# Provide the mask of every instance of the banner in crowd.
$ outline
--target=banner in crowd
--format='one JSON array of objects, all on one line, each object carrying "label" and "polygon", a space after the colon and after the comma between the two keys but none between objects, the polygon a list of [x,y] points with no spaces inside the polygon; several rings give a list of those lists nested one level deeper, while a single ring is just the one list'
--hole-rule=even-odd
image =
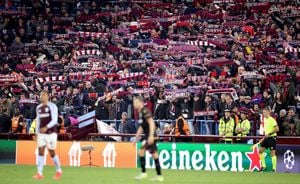
[{"label": "banner in crowd", "polygon": [[16,156],[16,141],[12,140],[10,141],[4,140],[0,140],[0,164],[15,164]]},{"label": "banner in crowd", "polygon": [[[59,155],[62,166],[87,166],[90,164],[89,160],[91,156],[91,165],[96,166],[102,167],[125,168],[136,168],[136,146],[133,146],[132,143],[101,142],[75,142],[58,142],[56,152]],[[35,165],[37,162],[37,149],[36,142],[32,141],[17,141],[16,164],[24,164]],[[46,150],[45,165],[53,165],[52,161],[48,152]],[[91,155],[89,153],[88,148],[92,149],[91,150]]]},{"label": "banner in crowd", "polygon": [[[160,162],[162,169],[196,170],[219,171],[229,171],[236,172],[251,171],[249,172],[257,171],[261,168],[261,164],[257,147],[253,150],[251,149],[251,145],[231,144],[197,144],[175,143],[159,143],[158,145]],[[155,163],[148,152],[146,155],[146,168],[155,168]],[[266,152],[266,163],[269,171],[272,168],[270,154],[269,152]]]}]

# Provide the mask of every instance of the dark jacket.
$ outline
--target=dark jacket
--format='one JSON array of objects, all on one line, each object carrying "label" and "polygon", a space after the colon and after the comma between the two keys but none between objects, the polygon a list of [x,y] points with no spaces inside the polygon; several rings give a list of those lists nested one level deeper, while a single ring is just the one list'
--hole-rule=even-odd
[{"label": "dark jacket", "polygon": [[0,117],[0,133],[8,133],[11,129],[11,118],[6,114],[2,114]]},{"label": "dark jacket", "polygon": [[289,106],[295,106],[296,101],[295,98],[296,93],[296,89],[293,83],[291,83],[288,87],[286,93],[286,105]]},{"label": "dark jacket", "polygon": [[160,103],[162,104],[158,104],[155,110],[155,119],[161,119],[159,120],[164,119],[168,119],[168,114],[167,110],[168,108],[168,104],[166,103]]},{"label": "dark jacket", "polygon": [[135,134],[137,130],[135,124],[135,122],[130,119],[129,119],[124,123],[123,124],[123,132],[120,133],[132,134]]}]

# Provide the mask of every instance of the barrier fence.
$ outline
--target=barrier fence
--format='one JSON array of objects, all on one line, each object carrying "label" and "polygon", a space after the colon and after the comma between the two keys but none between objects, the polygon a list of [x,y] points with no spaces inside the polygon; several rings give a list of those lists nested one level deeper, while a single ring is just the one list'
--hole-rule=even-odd
[{"label": "barrier fence", "polygon": [[[60,136],[60,140],[69,140],[73,139],[78,140],[86,140],[89,133],[93,133],[97,132],[97,122],[100,121],[96,119],[96,114],[94,110],[90,112],[76,118],[69,118],[69,120],[64,120],[69,122],[66,127],[61,126],[59,132],[62,133],[68,133],[72,135],[62,134]],[[194,119],[188,119],[186,120],[188,124],[190,131],[191,135],[218,135],[218,122],[216,118],[212,118],[215,112],[198,112],[197,113]],[[0,139],[21,139],[30,140],[30,136],[23,133],[29,133],[29,128],[32,122],[29,118],[25,120],[23,129],[22,133],[16,133],[0,134]],[[164,119],[154,119],[155,122],[158,128],[158,133],[164,133],[164,128],[166,124],[172,125],[175,127],[176,120]],[[113,127],[118,130],[120,123],[121,125],[121,120],[101,120],[101,122],[105,123]],[[251,121],[251,127],[249,135],[257,135],[258,121]],[[134,123],[136,128],[138,128],[138,121],[132,120],[131,119],[131,123]],[[101,132],[104,133],[109,133],[107,132]]]},{"label": "barrier fence", "polygon": [[[252,149],[250,144],[220,144],[198,143],[162,143],[158,143],[159,157],[163,169],[197,170],[218,171],[245,172],[257,172],[262,165],[259,158],[258,147]],[[84,141],[80,142],[74,141],[58,141],[56,152],[59,156],[63,166],[77,167],[82,166],[90,166],[114,168],[135,168],[139,167],[139,160],[137,157],[137,150],[140,146],[140,143],[136,144],[121,142],[106,142]],[[37,162],[37,150],[36,143],[33,141],[0,140],[0,164],[20,164],[35,165]],[[292,145],[283,145],[279,144],[277,147],[277,172],[289,172],[300,173],[300,146]],[[146,168],[154,168],[154,163],[148,152],[146,155]],[[269,150],[266,153],[266,163],[269,172],[272,168],[270,154]],[[45,165],[53,165],[48,152],[46,150]]]},{"label": "barrier fence", "polygon": [[[186,120],[189,126],[190,130],[190,132],[193,134],[208,135],[217,135],[218,133],[218,122],[214,120],[206,119],[188,119]],[[176,120],[164,119],[156,119],[153,121],[157,124],[155,125],[161,129],[159,130],[163,130],[165,123],[175,125]],[[100,120],[103,122],[109,124],[115,124],[117,129],[118,126],[121,122],[121,120]],[[136,127],[138,127],[138,122],[133,120],[132,121],[136,123]]]}]

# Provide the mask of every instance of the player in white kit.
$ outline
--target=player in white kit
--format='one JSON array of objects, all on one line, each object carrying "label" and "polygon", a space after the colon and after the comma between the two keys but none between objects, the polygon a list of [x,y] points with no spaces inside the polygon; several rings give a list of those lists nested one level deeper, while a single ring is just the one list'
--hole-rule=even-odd
[{"label": "player in white kit", "polygon": [[32,177],[38,180],[44,178],[43,174],[44,158],[44,153],[46,148],[47,148],[54,163],[56,168],[56,173],[53,179],[58,180],[62,177],[62,171],[59,159],[55,152],[57,141],[57,135],[58,115],[58,111],[57,106],[53,103],[49,101],[49,97],[48,92],[44,91],[40,95],[40,100],[41,104],[38,105],[36,109],[36,132],[38,151],[38,159],[37,170],[38,170],[37,174]]}]

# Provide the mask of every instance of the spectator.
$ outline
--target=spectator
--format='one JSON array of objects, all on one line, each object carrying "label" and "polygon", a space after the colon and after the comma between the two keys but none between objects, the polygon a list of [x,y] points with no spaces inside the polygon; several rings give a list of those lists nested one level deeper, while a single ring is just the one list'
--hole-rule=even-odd
[{"label": "spectator", "polygon": [[75,113],[75,115],[80,116],[78,115],[83,115],[84,112],[83,111],[84,109],[82,104],[82,100],[80,96],[80,93],[78,88],[74,88],[73,90],[72,101],[71,105],[73,106]]},{"label": "spectator", "polygon": [[2,114],[0,116],[0,133],[7,133],[11,131],[11,119],[8,115],[7,113],[7,109],[2,109]]},{"label": "spectator", "polygon": [[[118,127],[119,128],[117,128],[120,133],[127,134],[134,134],[136,133],[136,129],[135,124],[132,120],[128,119],[128,116],[126,112],[123,112],[122,115],[121,122]],[[130,141],[131,138],[129,137],[122,137],[122,141]]]},{"label": "spectator", "polygon": [[[235,132],[237,136],[244,137],[248,136],[250,132],[250,128],[251,126],[249,121],[247,117],[248,113],[248,111],[246,110],[242,110],[240,115],[241,117],[241,118],[237,125],[236,124]],[[247,140],[245,139],[236,139],[236,142],[239,143],[247,143]]]},{"label": "spectator", "polygon": [[283,95],[281,94],[283,93],[277,92],[275,94],[274,104],[272,110],[275,114],[279,114],[280,110],[284,109],[286,105],[284,99]]},{"label": "spectator", "polygon": [[285,89],[284,93],[286,97],[286,105],[289,106],[295,106],[296,104],[295,105],[296,99],[295,101],[296,90],[295,86],[291,78],[287,78],[284,83],[284,87]]},{"label": "spectator", "polygon": [[165,97],[164,95],[161,99],[161,101],[159,98],[156,104],[155,113],[154,115],[155,119],[159,120],[158,125],[159,128],[162,129],[163,129],[165,122],[166,121],[163,121],[168,119],[168,114],[167,110],[168,108],[168,104],[166,100],[165,101]]},{"label": "spectator", "polygon": [[62,111],[66,113],[67,115],[74,114],[73,100],[73,89],[72,87],[68,87],[66,91],[66,95],[65,98],[63,98],[61,102],[58,102],[59,106],[58,104],[59,107],[61,103],[63,104],[62,107]]},{"label": "spectator", "polygon": [[277,121],[279,128],[278,136],[284,136],[286,131],[287,131],[288,127],[286,126],[288,125],[287,122],[287,116],[286,118],[287,113],[285,109],[281,109],[283,110],[280,110],[279,116],[277,120]]},{"label": "spectator", "polygon": [[[165,135],[172,135],[173,129],[172,131],[172,127],[169,123],[165,123],[163,131],[164,136]],[[171,140],[172,139],[168,137],[164,137],[162,140],[164,141],[162,142],[170,142]]]},{"label": "spectator", "polygon": [[[190,131],[189,126],[186,120],[183,116],[183,114],[186,114],[184,110],[181,114],[182,115],[177,118],[179,119],[176,119],[175,128],[174,132],[176,136],[185,135],[190,135]],[[183,138],[177,137],[176,140],[178,142],[188,142],[191,140],[188,138]]]},{"label": "spectator", "polygon": [[[21,114],[16,114],[16,116],[14,116],[11,120],[12,123],[11,128],[11,132],[16,133],[26,133],[25,122],[25,120]],[[24,129],[25,131],[23,131]]]},{"label": "spectator", "polygon": [[[278,114],[289,106],[295,106],[300,100],[295,97],[300,85],[298,61],[300,56],[298,52],[299,24],[296,16],[298,11],[296,1],[290,1],[286,3],[272,2],[274,6],[262,8],[260,4],[239,2],[240,11],[236,11],[229,3],[223,3],[217,11],[226,12],[226,16],[216,13],[212,3],[206,1],[200,9],[198,5],[180,1],[167,8],[158,4],[150,7],[147,3],[115,2],[112,8],[109,2],[95,1],[84,3],[76,3],[56,1],[50,1],[42,6],[37,6],[37,3],[30,4],[26,1],[10,1],[11,7],[8,12],[3,11],[0,17],[0,104],[7,110],[10,117],[19,112],[27,119],[35,119],[35,107],[38,101],[34,94],[38,94],[42,90],[48,90],[51,94],[51,100],[55,101],[60,108],[60,112],[76,116],[96,109],[97,118],[116,120],[121,118],[121,113],[127,111],[129,117],[138,118],[132,107],[132,96],[144,94],[146,106],[152,111],[162,130],[168,119],[176,120],[182,109],[189,109],[191,119],[199,119],[195,112],[201,115],[201,111],[218,110],[218,118],[223,117],[225,108],[231,109],[242,108],[250,109],[249,117],[260,124],[261,117],[260,108],[270,105],[274,113]],[[209,125],[202,133],[213,134],[214,126]],[[217,117],[211,115],[200,117],[204,120],[216,121]],[[236,24],[251,20],[252,22],[241,29]],[[120,88],[124,89],[104,99],[102,95],[116,92]],[[154,22],[158,17],[165,17],[164,22]],[[200,128],[195,123],[195,133],[200,134]],[[217,90],[216,94],[207,94],[209,90]],[[28,7],[25,12],[20,13],[21,7]],[[228,93],[229,88],[235,89],[237,93],[233,92]],[[188,5],[188,9],[181,11],[182,7]],[[221,92],[221,101],[216,97]],[[95,106],[95,101],[100,97],[100,101]],[[150,17],[145,24],[144,17]]]},{"label": "spectator", "polygon": [[225,108],[228,109],[232,109],[237,105],[235,105],[233,100],[231,96],[229,95],[227,95],[225,99],[226,101],[226,103]]},{"label": "spectator", "polygon": [[10,48],[10,50],[14,52],[22,54],[20,53],[22,53],[24,48],[24,44],[21,42],[20,37],[15,37],[15,39]]},{"label": "spectator", "polygon": [[272,101],[273,101],[271,96],[268,91],[265,90],[263,93],[262,99],[262,103],[264,106],[268,106],[271,107],[273,103]]},{"label": "spectator", "polygon": [[244,99],[244,103],[241,104],[241,107],[244,108],[250,109],[252,107],[251,98],[250,96],[245,96]]},{"label": "spectator", "polygon": [[[222,93],[224,94],[221,94],[220,99],[220,100],[219,104],[220,102],[219,107],[219,112],[222,112],[218,114],[220,115],[218,116],[222,117],[224,114],[223,113],[226,107],[226,94]],[[241,96],[240,99],[242,99]]]},{"label": "spectator", "polygon": [[36,132],[35,133],[36,129],[36,119],[34,119],[31,124],[30,128],[29,129],[29,134],[35,134]]},{"label": "spectator", "polygon": [[225,137],[221,139],[222,144],[223,143],[232,143],[232,138],[226,138],[226,136],[233,136],[234,130],[234,121],[232,117],[231,116],[230,111],[229,109],[225,109],[224,113],[224,117],[222,117],[219,121],[219,135]]},{"label": "spectator", "polygon": [[239,121],[239,117],[240,113],[239,115],[239,109],[237,107],[233,107],[233,109],[231,111],[231,116],[234,121],[234,127],[237,125],[240,120]]},{"label": "spectator", "polygon": [[108,120],[109,118],[108,105],[104,102],[98,102],[97,104],[96,102],[95,108],[96,114],[96,118],[99,120]]},{"label": "spectator", "polygon": [[263,101],[261,101],[262,99],[262,94],[260,92],[259,86],[258,88],[257,86],[253,88],[253,94],[252,101],[256,101],[260,103]]},{"label": "spectator", "polygon": [[204,105],[201,104],[204,104],[200,102],[203,100],[201,100],[199,95],[195,95],[193,99],[193,112],[198,112],[204,109]]},{"label": "spectator", "polygon": [[285,135],[288,136],[296,136],[297,134],[297,130],[298,118],[296,114],[295,113],[295,108],[294,106],[290,106],[289,109],[287,117],[287,124],[286,131]]},{"label": "spectator", "polygon": [[166,119],[174,120],[180,116],[182,110],[179,102],[179,99],[172,99],[170,103],[169,102],[168,113],[168,118]]},{"label": "spectator", "polygon": [[92,85],[90,81],[86,81],[88,82],[85,82],[85,87],[83,91],[85,93],[95,93],[95,90]]},{"label": "spectator", "polygon": [[300,121],[298,119],[298,123],[296,125],[296,133],[298,137],[300,134]]}]

